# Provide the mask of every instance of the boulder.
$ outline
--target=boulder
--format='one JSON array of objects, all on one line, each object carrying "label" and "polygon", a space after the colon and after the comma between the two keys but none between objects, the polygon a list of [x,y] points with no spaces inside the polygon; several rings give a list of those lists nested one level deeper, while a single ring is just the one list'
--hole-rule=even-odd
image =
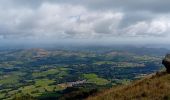
[{"label": "boulder", "polygon": [[170,54],[167,54],[163,60],[162,63],[166,68],[167,73],[170,73]]}]

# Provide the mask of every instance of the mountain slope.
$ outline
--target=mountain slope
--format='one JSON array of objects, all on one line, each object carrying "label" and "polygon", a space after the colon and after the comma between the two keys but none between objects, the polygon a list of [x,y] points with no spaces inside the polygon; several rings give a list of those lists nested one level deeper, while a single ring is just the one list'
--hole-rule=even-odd
[{"label": "mountain slope", "polygon": [[170,100],[170,74],[168,74],[165,72],[162,72],[158,73],[154,74],[156,75],[151,75],[144,79],[140,80],[128,85],[124,86],[119,86],[114,88],[114,86],[112,89],[106,90],[101,93],[97,94],[96,96],[87,98],[87,100]]}]

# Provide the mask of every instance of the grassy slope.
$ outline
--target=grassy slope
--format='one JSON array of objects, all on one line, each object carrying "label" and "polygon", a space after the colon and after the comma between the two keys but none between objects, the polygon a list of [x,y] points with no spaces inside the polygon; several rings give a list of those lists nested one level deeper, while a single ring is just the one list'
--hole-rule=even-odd
[{"label": "grassy slope", "polygon": [[95,96],[93,96],[86,99],[91,100],[170,100],[170,74],[164,73],[166,72],[160,72],[162,73],[158,73],[155,75],[151,75],[146,78],[135,82],[131,84],[122,86],[114,87],[112,89],[106,90],[101,93],[100,93]]}]

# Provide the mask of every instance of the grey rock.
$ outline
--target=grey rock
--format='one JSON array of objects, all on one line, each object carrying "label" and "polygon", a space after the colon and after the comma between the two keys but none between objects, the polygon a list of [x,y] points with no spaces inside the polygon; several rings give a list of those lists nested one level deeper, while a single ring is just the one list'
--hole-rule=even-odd
[{"label": "grey rock", "polygon": [[170,73],[170,54],[167,54],[163,60],[162,63],[166,68],[167,73]]}]

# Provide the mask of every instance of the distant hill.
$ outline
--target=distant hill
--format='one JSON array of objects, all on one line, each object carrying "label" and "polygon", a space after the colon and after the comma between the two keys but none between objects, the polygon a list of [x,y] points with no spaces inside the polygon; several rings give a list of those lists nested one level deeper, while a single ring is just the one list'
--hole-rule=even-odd
[{"label": "distant hill", "polygon": [[170,100],[170,74],[168,74],[165,72],[160,72],[153,75],[151,75],[141,80],[139,80],[131,84],[122,86],[114,87],[108,90],[106,90],[94,96],[89,97],[87,100]]}]

